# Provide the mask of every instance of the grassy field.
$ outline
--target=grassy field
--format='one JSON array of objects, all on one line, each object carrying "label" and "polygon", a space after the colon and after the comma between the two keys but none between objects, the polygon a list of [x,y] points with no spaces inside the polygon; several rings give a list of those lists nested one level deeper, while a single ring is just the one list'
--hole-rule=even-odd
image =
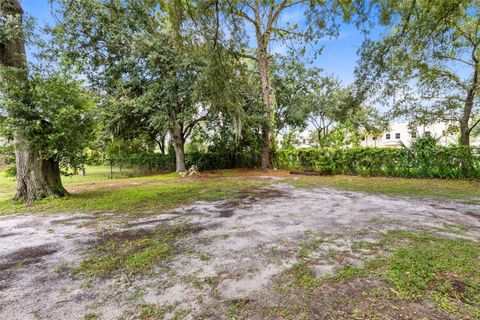
[{"label": "grassy field", "polygon": [[[377,177],[345,176],[295,176],[283,171],[225,170],[202,173],[199,177],[183,178],[174,173],[134,177],[124,177],[135,173],[124,169],[122,175],[117,168],[111,180],[109,167],[89,167],[85,176],[78,175],[63,177],[63,182],[70,195],[60,199],[47,199],[26,207],[21,203],[16,203],[11,200],[15,192],[16,179],[0,174],[0,215],[19,213],[47,213],[84,211],[103,212],[114,212],[134,214],[146,214],[155,213],[198,200],[212,200],[235,196],[239,191],[248,192],[260,187],[279,182],[290,183],[298,187],[307,187],[324,186],[373,193],[405,196],[446,198],[468,202],[477,202],[480,198],[480,181],[425,179],[412,179]],[[282,180],[265,179],[268,176],[280,176]]]},{"label": "grassy field", "polygon": [[423,197],[445,198],[470,202],[476,202],[480,200],[480,181],[436,179],[421,179],[403,178],[381,177],[347,176],[338,175],[338,176],[304,177],[296,185],[301,186],[318,185],[377,194],[382,194],[398,196]]}]

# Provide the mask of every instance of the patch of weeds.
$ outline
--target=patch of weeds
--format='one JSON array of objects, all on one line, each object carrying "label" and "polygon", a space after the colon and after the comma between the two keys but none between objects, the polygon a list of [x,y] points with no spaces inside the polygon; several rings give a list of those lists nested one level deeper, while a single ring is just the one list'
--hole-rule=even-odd
[{"label": "patch of weeds", "polygon": [[90,314],[86,314],[84,317],[84,320],[98,320],[102,319],[97,315],[92,313],[88,313]]},{"label": "patch of weeds", "polygon": [[164,319],[164,318],[166,311],[165,309],[151,304],[146,304],[148,305],[142,305],[140,310],[140,314],[138,318],[135,319],[142,320],[160,320]]},{"label": "patch of weeds", "polygon": [[217,287],[219,283],[220,279],[220,276],[218,275],[214,276],[208,276],[204,278],[204,282],[212,287]]},{"label": "patch of weeds", "polygon": [[174,316],[173,314],[172,320],[181,320],[186,318],[188,314],[188,311],[186,310],[177,310],[179,311],[175,311]]},{"label": "patch of weeds", "polygon": [[350,265],[342,267],[329,279],[335,282],[343,282],[354,278],[366,276],[368,273],[366,269],[353,265]]},{"label": "patch of weeds", "polygon": [[298,250],[298,254],[299,258],[307,258],[310,254],[318,249],[321,244],[322,244],[323,240],[321,236],[318,236],[313,239],[308,241],[303,242],[299,247]]},{"label": "patch of weeds", "polygon": [[35,319],[39,319],[41,318],[40,315],[40,311],[38,310],[34,310],[32,313],[33,318]]},{"label": "patch of weeds", "polygon": [[137,303],[143,301],[145,292],[143,289],[137,287],[128,297],[127,300],[131,302]]},{"label": "patch of weeds", "polygon": [[64,273],[69,271],[70,269],[69,263],[65,262],[59,263],[61,264],[57,266],[51,270],[55,273],[59,274]]},{"label": "patch of weeds", "polygon": [[90,279],[86,279],[88,280],[83,281],[80,286],[80,288],[84,289],[88,289],[92,287],[92,280]]},{"label": "patch of weeds", "polygon": [[333,249],[329,249],[327,252],[326,256],[329,258],[333,259],[334,258],[339,254],[339,252]]},{"label": "patch of weeds", "polygon": [[437,231],[442,232],[453,234],[457,234],[460,235],[465,234],[465,233],[470,227],[469,225],[459,224],[444,224],[444,226],[442,227],[432,228]]},{"label": "patch of weeds", "polygon": [[315,278],[313,271],[307,264],[298,262],[294,264],[286,272],[291,278],[292,283],[296,286],[304,290],[308,290],[312,289],[317,286],[320,282],[320,280]]},{"label": "patch of weeds", "polygon": [[198,231],[197,227],[190,225],[179,225],[177,226],[165,226],[150,230],[145,230],[127,231],[106,235],[100,244],[93,248],[93,253],[87,258],[81,262],[80,266],[74,269],[74,273],[90,276],[96,276],[105,277],[117,273],[130,274],[134,275],[140,273],[150,271],[155,263],[171,259],[176,254],[177,250],[175,243],[178,239],[187,236],[193,232]]},{"label": "patch of weeds", "polygon": [[332,281],[340,282],[347,281],[358,277],[373,276],[387,281],[393,285],[393,291],[399,297],[405,299],[414,299],[425,297],[435,301],[442,310],[449,312],[458,312],[469,315],[473,314],[477,315],[480,305],[480,245],[476,242],[464,239],[457,239],[445,238],[429,234],[422,234],[403,231],[388,231],[380,243],[391,251],[389,256],[368,261],[364,267],[348,266],[341,268],[335,276],[331,277]]},{"label": "patch of weeds", "polygon": [[368,223],[374,224],[379,223],[383,220],[379,217],[372,217],[368,219]]},{"label": "patch of weeds", "polygon": [[279,253],[279,251],[277,247],[275,246],[274,246],[270,248],[270,253],[273,258],[274,258],[278,257]]},{"label": "patch of weeds", "polygon": [[200,260],[205,262],[206,261],[210,261],[211,259],[210,255],[206,254],[208,253],[201,252],[197,252],[196,255],[196,257]]},{"label": "patch of weeds", "polygon": [[357,241],[353,243],[351,247],[352,252],[358,252],[364,250],[373,251],[378,248],[378,245],[379,244],[366,241]]},{"label": "patch of weeds", "polygon": [[211,288],[211,293],[212,297],[217,297],[218,295],[218,286],[220,282],[221,278],[221,274],[218,274],[214,276],[208,276],[204,278],[204,283],[210,286]]},{"label": "patch of weeds", "polygon": [[192,279],[191,283],[194,288],[199,289],[200,289],[202,285],[201,284],[200,280],[197,278],[193,278],[195,279]]},{"label": "patch of weeds", "polygon": [[24,263],[20,262],[16,264],[13,266],[13,269],[17,269],[16,270],[24,268],[25,264],[24,266]]},{"label": "patch of weeds", "polygon": [[248,305],[250,302],[251,304],[251,300],[247,299],[236,299],[238,300],[233,300],[227,310],[227,315],[232,318],[235,318],[241,309]]},{"label": "patch of weeds", "polygon": [[190,284],[193,288],[198,289],[200,289],[202,286],[202,284],[199,278],[195,276],[191,275],[189,276],[185,276],[183,279],[183,280],[186,284]]},{"label": "patch of weeds", "polygon": [[276,307],[272,312],[275,317],[283,318],[283,319],[287,318],[287,319],[291,317],[292,316],[290,311],[281,307]]}]

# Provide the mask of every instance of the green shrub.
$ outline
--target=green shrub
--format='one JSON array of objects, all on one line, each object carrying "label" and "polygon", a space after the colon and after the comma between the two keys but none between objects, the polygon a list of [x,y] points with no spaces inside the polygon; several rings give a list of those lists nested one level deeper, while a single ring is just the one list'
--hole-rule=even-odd
[{"label": "green shrub", "polygon": [[[259,156],[255,154],[251,154],[244,152],[226,152],[193,152],[185,154],[186,167],[189,168],[193,165],[197,166],[199,170],[209,170],[239,168],[253,168],[258,166]],[[175,170],[175,156],[172,152],[166,155],[157,153],[137,153],[129,156],[121,157],[111,157],[104,160],[104,165],[121,166],[128,168],[138,169],[145,173],[150,174],[160,172],[169,172]]]},{"label": "green shrub", "polygon": [[8,177],[16,177],[16,172],[17,174],[16,167],[14,164],[13,166],[9,166],[4,169],[4,172],[3,170],[5,176]]},{"label": "green shrub", "polygon": [[396,149],[390,148],[368,147],[333,148],[291,150],[282,150],[278,151],[275,158],[276,166],[282,169],[315,171],[325,174],[337,174],[402,177],[460,178],[480,178],[480,149],[463,146],[451,146],[447,147],[439,146],[428,141],[421,141],[409,148],[402,148]]}]

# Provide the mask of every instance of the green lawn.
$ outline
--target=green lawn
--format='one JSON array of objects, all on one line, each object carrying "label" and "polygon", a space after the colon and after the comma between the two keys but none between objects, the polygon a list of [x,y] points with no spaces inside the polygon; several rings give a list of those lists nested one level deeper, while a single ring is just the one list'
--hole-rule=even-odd
[{"label": "green lawn", "polygon": [[412,179],[377,177],[345,176],[293,176],[284,171],[226,170],[204,173],[200,177],[190,178],[182,178],[176,173],[134,177],[124,177],[136,173],[129,170],[123,170],[121,177],[117,167],[114,178],[110,179],[110,168],[106,166],[101,167],[88,167],[86,176],[78,175],[63,177],[64,186],[72,194],[62,199],[47,199],[26,207],[21,203],[16,203],[11,200],[15,192],[16,179],[0,174],[0,215],[19,213],[47,213],[83,211],[128,213],[133,214],[146,214],[155,213],[197,200],[211,200],[232,197],[238,191],[250,190],[273,183],[278,183],[278,180],[261,179],[257,176],[274,175],[284,177],[279,181],[290,183],[298,187],[306,187],[325,186],[372,193],[407,196],[448,198],[468,202],[477,202],[480,198],[480,181],[425,179]]},{"label": "green lawn", "polygon": [[207,178],[182,178],[176,173],[163,174],[139,177],[108,179],[109,167],[94,167],[87,169],[87,176],[79,176],[63,177],[63,181],[66,188],[71,194],[64,198],[54,198],[42,200],[27,207],[23,204],[11,200],[15,192],[15,180],[1,175],[0,180],[0,215],[19,213],[49,213],[86,211],[91,212],[113,212],[135,214],[139,215],[156,213],[198,200],[209,200],[220,199],[233,196],[235,191],[244,190],[265,185],[268,181],[249,178],[238,179],[234,177],[224,177],[217,175]]},{"label": "green lawn", "polygon": [[[477,242],[465,239],[456,239],[440,237],[427,232],[417,233],[397,230],[384,233],[382,241],[375,243],[363,243],[362,248],[366,254],[377,257],[366,261],[364,266],[346,265],[336,270],[336,274],[318,278],[314,276],[313,267],[318,262],[307,255],[302,257],[277,279],[276,290],[295,297],[294,303],[283,305],[281,311],[285,314],[309,313],[324,302],[318,299],[318,293],[328,288],[346,286],[350,283],[366,283],[373,279],[384,282],[387,286],[375,286],[360,292],[353,286],[350,293],[348,304],[354,305],[354,312],[358,317],[343,317],[336,314],[331,318],[346,319],[392,319],[397,318],[383,315],[381,310],[400,310],[405,307],[406,303],[425,300],[431,301],[439,309],[452,315],[452,319],[480,319],[480,247]],[[276,318],[279,310],[272,309],[270,318]],[[340,256],[344,253],[339,251],[333,256]],[[316,252],[315,247],[310,252]]]},{"label": "green lawn", "polygon": [[347,176],[337,175],[339,176],[311,176],[303,177],[294,183],[300,187],[307,187],[320,185],[330,187],[377,194],[382,194],[398,196],[425,197],[446,198],[470,202],[476,202],[480,201],[480,181],[436,179],[423,179],[383,177]]}]

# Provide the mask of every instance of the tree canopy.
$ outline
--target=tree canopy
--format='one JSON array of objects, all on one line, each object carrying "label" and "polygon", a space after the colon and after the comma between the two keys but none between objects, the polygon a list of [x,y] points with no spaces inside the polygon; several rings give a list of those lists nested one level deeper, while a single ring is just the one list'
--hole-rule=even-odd
[{"label": "tree canopy", "polygon": [[480,122],[479,96],[480,90],[479,80],[480,38],[480,4],[476,1],[458,1],[444,0],[432,2],[403,0],[405,1],[389,1],[389,10],[386,14],[386,22],[393,23],[389,33],[378,41],[367,41],[362,47],[360,64],[357,70],[359,84],[384,101],[393,100],[391,114],[395,117],[404,116],[415,122],[426,123],[445,121],[459,126],[461,144],[468,145],[470,133]]}]

